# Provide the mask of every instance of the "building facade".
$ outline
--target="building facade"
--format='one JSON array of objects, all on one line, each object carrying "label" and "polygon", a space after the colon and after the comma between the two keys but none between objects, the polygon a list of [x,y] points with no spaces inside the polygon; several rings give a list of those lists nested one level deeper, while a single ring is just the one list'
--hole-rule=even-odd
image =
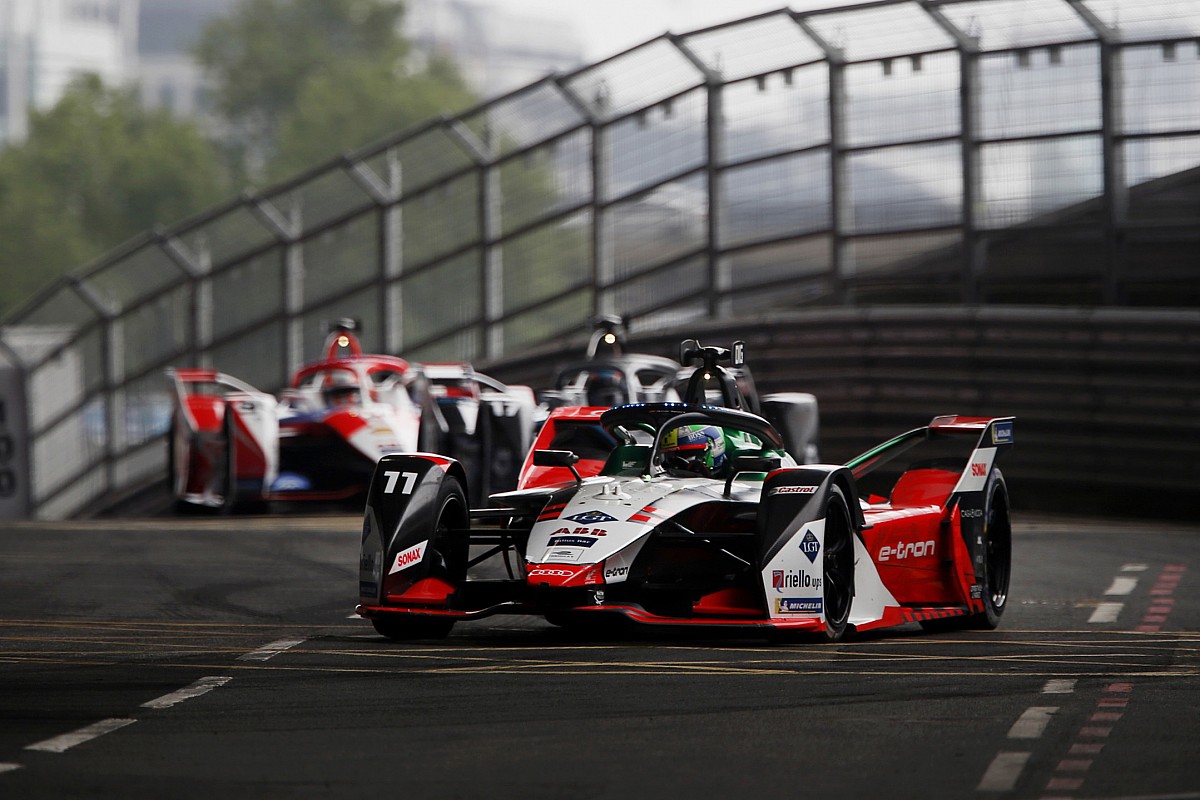
[{"label": "building facade", "polygon": [[135,77],[139,0],[0,0],[0,146],[23,141],[28,135],[30,110],[46,110],[59,101],[70,82],[85,74],[94,73],[110,84],[122,84]]}]

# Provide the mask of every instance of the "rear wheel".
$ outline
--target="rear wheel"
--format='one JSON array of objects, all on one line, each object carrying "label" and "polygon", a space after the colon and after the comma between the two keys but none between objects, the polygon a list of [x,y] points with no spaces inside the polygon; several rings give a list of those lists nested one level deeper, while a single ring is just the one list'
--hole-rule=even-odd
[{"label": "rear wheel", "polygon": [[1012,533],[1006,484],[1000,469],[993,469],[985,488],[985,504],[983,535],[983,559],[977,577],[982,586],[983,611],[965,616],[920,621],[921,628],[930,632],[942,632],[966,629],[996,629],[1007,605],[1011,568],[1011,555]]},{"label": "rear wheel", "polygon": [[1007,605],[1011,570],[1011,556],[1012,534],[1006,484],[999,469],[993,469],[986,490],[987,501],[984,520],[984,549],[983,574],[979,577],[983,587],[983,611],[968,618],[969,627],[983,629],[993,629],[997,627]]},{"label": "rear wheel", "polygon": [[839,641],[850,627],[848,622],[854,594],[854,532],[849,509],[844,495],[839,487],[833,486],[826,504],[825,525],[825,538],[823,551],[825,635],[829,641]]},{"label": "rear wheel", "polygon": [[233,513],[238,509],[237,490],[236,439],[236,424],[233,418],[233,413],[227,405],[225,411],[222,429],[222,437],[224,444],[224,450],[218,487],[221,497],[221,502],[219,508],[220,513],[227,514]]}]

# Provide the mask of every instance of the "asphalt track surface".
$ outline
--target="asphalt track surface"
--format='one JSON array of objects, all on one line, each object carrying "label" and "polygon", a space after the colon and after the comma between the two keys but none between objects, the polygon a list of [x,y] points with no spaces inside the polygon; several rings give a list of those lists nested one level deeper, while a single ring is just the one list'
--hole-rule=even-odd
[{"label": "asphalt track surface", "polygon": [[589,639],[527,618],[497,617],[459,625],[445,641],[390,643],[352,617],[360,520],[353,516],[0,524],[0,798],[418,797],[423,798],[1078,798],[1200,800],[1200,603],[1200,526],[1022,517],[1017,513],[1011,603],[998,631],[928,635],[914,625],[834,644],[653,634]]}]

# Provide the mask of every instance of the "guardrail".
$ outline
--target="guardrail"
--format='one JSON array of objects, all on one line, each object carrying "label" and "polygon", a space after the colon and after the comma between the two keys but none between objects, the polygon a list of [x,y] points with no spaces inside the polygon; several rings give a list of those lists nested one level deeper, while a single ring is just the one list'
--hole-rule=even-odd
[{"label": "guardrail", "polygon": [[[760,391],[804,391],[816,394],[820,407],[821,459],[840,464],[870,446],[945,413],[1017,416],[1017,445],[1003,467],[1014,489],[1014,503],[1038,510],[1161,516],[1194,513],[1200,466],[1200,311],[1010,307],[957,308],[931,306],[832,309],[762,315],[630,338],[627,349],[675,357],[680,338],[694,336],[711,345],[742,339]],[[505,380],[545,385],[556,363],[578,357],[583,344],[574,342],[488,364],[488,371]]]},{"label": "guardrail", "polygon": [[[856,6],[796,12],[786,9],[680,35],[666,35],[566,75],[553,75],[452,117],[432,120],[286,181],[137,238],[44,291],[0,326],[0,359],[22,384],[20,433],[8,461],[26,470],[0,514],[60,518],[163,473],[167,366],[213,366],[272,391],[320,347],[322,319],[361,318],[365,348],[421,360],[495,360],[569,335],[588,314],[623,313],[640,330],[675,330],[684,322],[740,319],[763,308],[865,302],[1004,303],[1042,301],[1096,305],[1197,305],[1195,174],[1200,166],[1200,7],[1190,0],[1047,0],[1037,3],[1037,24],[990,0],[880,0]],[[832,381],[828,403],[843,395]]]}]

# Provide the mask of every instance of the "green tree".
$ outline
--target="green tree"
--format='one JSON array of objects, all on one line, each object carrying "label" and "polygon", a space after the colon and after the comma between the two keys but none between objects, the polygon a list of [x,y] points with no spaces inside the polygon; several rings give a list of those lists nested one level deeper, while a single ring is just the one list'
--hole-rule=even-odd
[{"label": "green tree", "polygon": [[418,74],[398,75],[393,65],[357,60],[340,63],[310,77],[302,87],[293,111],[285,117],[279,131],[277,151],[270,165],[270,176],[278,178],[297,173],[348,150],[354,149],[450,110],[469,106],[475,99],[452,65],[436,61],[430,69]]},{"label": "green tree", "polygon": [[192,124],[175,120],[164,112],[143,110],[133,92],[105,87],[97,76],[86,76],[73,83],[53,109],[31,115],[29,139],[0,153],[0,284],[0,314],[25,300],[31,293],[140,232],[175,221],[218,201],[230,189],[218,152]]},{"label": "green tree", "polygon": [[281,178],[438,113],[467,106],[473,99],[455,70],[440,60],[419,71],[409,67],[409,47],[399,32],[404,6],[395,0],[243,0],[230,15],[212,22],[203,33],[195,54],[214,82],[215,109],[227,121],[234,144],[244,155],[246,173],[253,178]]}]

